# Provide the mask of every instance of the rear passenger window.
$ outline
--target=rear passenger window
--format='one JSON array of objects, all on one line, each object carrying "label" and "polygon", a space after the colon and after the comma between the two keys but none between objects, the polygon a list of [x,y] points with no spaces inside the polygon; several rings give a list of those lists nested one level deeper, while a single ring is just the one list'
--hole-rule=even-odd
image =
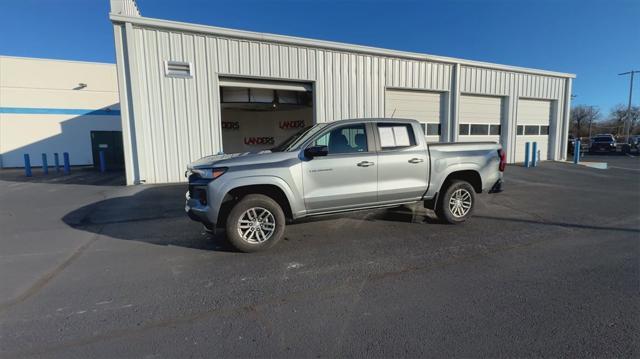
[{"label": "rear passenger window", "polygon": [[407,124],[377,124],[380,141],[381,149],[395,149],[414,146],[416,143],[413,131],[411,125]]}]

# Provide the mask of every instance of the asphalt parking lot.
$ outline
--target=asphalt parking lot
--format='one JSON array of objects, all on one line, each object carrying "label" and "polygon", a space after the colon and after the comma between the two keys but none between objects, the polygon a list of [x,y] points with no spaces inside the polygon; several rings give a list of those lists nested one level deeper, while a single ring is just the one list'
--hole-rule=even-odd
[{"label": "asphalt parking lot", "polygon": [[85,172],[82,178],[23,179],[16,171],[0,171],[0,357],[9,357],[359,357],[640,357],[640,157],[593,155],[586,160],[609,162],[607,171],[549,161],[534,169],[507,167],[505,193],[481,196],[474,218],[459,226],[439,224],[425,209],[401,208],[319,218],[288,226],[285,240],[268,252],[252,254],[235,253],[220,236],[211,238],[182,213],[185,185],[123,187],[118,173],[106,176]]}]

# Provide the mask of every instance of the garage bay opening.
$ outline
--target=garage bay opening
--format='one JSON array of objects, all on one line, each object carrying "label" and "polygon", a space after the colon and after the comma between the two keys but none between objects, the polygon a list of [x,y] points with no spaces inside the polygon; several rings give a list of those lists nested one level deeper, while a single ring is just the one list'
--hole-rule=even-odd
[{"label": "garage bay opening", "polygon": [[223,149],[225,153],[233,153],[252,152],[271,149],[302,129],[313,125],[313,103],[312,88],[310,84],[300,83],[229,78],[220,78],[221,109],[221,122]]}]

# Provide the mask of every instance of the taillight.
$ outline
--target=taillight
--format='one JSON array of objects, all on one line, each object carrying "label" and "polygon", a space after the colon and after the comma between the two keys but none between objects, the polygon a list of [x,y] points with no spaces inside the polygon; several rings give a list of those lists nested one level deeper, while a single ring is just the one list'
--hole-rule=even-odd
[{"label": "taillight", "polygon": [[500,159],[499,166],[499,170],[500,172],[504,172],[506,165],[506,154],[501,148],[498,152]]}]

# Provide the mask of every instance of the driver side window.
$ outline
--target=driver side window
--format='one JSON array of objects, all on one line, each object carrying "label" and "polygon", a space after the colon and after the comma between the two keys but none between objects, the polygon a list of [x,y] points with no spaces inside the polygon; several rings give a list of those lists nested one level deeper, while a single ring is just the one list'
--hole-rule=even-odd
[{"label": "driver side window", "polygon": [[333,129],[315,140],[313,146],[327,146],[328,150],[328,154],[336,154],[347,153],[368,152],[366,131],[364,124],[354,124]]}]

